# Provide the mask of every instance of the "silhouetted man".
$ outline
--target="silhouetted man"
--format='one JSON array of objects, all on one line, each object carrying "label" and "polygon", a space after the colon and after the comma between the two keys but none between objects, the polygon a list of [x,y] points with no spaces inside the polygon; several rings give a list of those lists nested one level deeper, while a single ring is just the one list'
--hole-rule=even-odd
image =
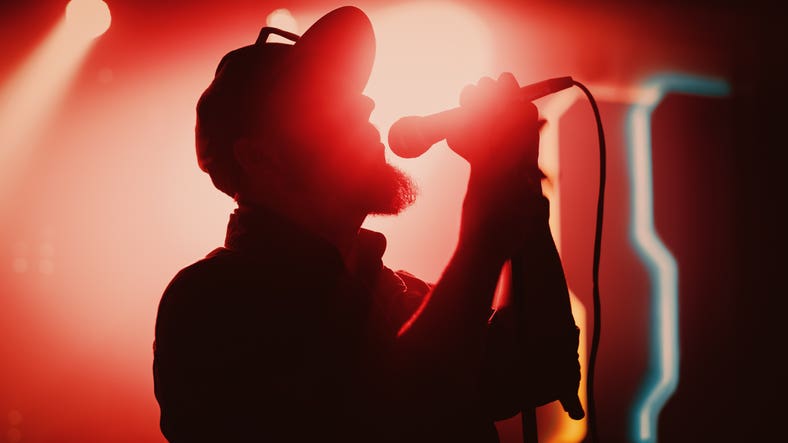
[{"label": "silhouetted man", "polygon": [[[368,214],[397,214],[415,200],[411,180],[386,162],[379,132],[368,122],[375,103],[363,94],[376,51],[373,31],[367,16],[357,8],[343,7],[326,14],[300,37],[266,27],[255,44],[232,51],[221,60],[214,79],[198,101],[196,135],[198,164],[209,175],[216,187],[236,200],[239,206],[230,217],[225,245],[175,275],[160,302],[155,334],[154,373],[156,397],[161,407],[161,430],[170,442],[305,442],[328,441],[357,442],[498,442],[494,421],[515,415],[524,404],[538,405],[564,397],[576,400],[564,404],[573,417],[583,416],[576,397],[579,380],[575,339],[565,350],[567,369],[550,379],[536,381],[544,393],[522,382],[523,361],[506,329],[490,322],[492,298],[505,261],[530,245],[550,264],[535,273],[553,276],[554,297],[566,297],[563,275],[547,225],[548,209],[537,166],[538,140],[537,112],[534,105],[510,101],[519,86],[513,76],[505,74],[496,81],[486,78],[464,91],[462,101],[473,117],[467,126],[449,137],[450,146],[470,161],[471,171],[457,249],[439,281],[432,286],[405,272],[395,272],[383,265],[384,235],[360,228]],[[297,40],[293,45],[265,42],[270,31]]]}]

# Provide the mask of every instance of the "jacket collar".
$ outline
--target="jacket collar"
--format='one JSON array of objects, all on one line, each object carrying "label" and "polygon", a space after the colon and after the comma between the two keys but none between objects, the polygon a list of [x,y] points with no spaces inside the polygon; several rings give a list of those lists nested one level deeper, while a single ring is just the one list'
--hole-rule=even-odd
[{"label": "jacket collar", "polygon": [[[230,250],[255,255],[279,254],[282,259],[292,259],[306,263],[316,262],[347,269],[341,255],[336,247],[328,241],[285,217],[265,207],[243,204],[238,207],[230,216],[225,241],[225,247]],[[386,237],[381,233],[361,228],[357,236],[353,257],[354,269],[348,270],[353,274],[368,275],[382,269],[382,257],[386,248]]]}]

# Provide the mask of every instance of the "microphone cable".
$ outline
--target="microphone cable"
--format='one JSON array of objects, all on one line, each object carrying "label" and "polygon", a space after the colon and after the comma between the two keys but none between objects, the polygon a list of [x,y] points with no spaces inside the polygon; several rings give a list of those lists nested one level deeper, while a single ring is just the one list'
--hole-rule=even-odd
[{"label": "microphone cable", "polygon": [[[591,436],[591,442],[599,443],[594,387],[595,365],[601,333],[601,305],[599,283],[599,274],[604,206],[604,199],[606,179],[606,145],[600,113],[595,99],[587,87],[581,83],[568,77],[561,77],[561,81],[569,81],[583,91],[592,107],[597,128],[599,151],[599,183],[593,253],[592,277],[593,285],[593,325],[591,349],[589,355],[588,372],[586,380],[587,394],[587,409],[586,414],[588,426],[587,436]],[[538,434],[535,426],[536,420],[535,410],[522,410],[523,443],[537,442]],[[561,88],[550,91],[550,93],[569,87],[564,84]]]},{"label": "microphone cable", "polygon": [[594,388],[595,365],[601,332],[601,305],[599,283],[599,272],[601,252],[602,229],[604,208],[604,200],[606,177],[606,144],[599,109],[593,96],[586,86],[577,81],[573,80],[573,84],[582,90],[591,105],[597,125],[599,152],[599,185],[597,205],[595,233],[593,251],[593,267],[592,271],[593,291],[593,326],[592,340],[589,358],[587,380],[587,412],[589,433],[592,442],[599,443]]}]

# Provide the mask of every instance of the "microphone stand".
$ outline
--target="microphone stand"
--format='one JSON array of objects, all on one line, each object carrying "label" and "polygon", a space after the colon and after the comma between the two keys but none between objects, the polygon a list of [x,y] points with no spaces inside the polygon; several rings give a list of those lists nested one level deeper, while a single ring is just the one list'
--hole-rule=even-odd
[{"label": "microphone stand", "polygon": [[[567,384],[575,381],[571,378],[576,376],[579,382],[579,363],[577,352],[579,330],[576,325],[572,314],[568,288],[560,258],[545,215],[525,228],[529,230],[525,248],[511,258],[511,302],[517,315],[517,336],[523,357],[520,361],[526,362],[523,372],[524,379],[521,406],[521,414],[524,443],[538,443],[538,435],[535,408],[555,400],[566,400],[561,395],[567,395],[567,388],[577,388]],[[549,205],[547,198],[541,195],[538,204]],[[546,207],[537,209],[549,211]]]},{"label": "microphone stand", "polygon": [[[524,346],[527,342],[525,323],[525,296],[527,292],[527,280],[524,276],[524,253],[521,252],[511,259],[511,291],[512,301],[517,317],[517,325],[518,337],[521,352],[525,352]],[[523,395],[521,410],[521,420],[523,443],[538,443],[538,431],[535,408],[527,402],[527,399]],[[525,384],[527,387],[528,379]]]}]

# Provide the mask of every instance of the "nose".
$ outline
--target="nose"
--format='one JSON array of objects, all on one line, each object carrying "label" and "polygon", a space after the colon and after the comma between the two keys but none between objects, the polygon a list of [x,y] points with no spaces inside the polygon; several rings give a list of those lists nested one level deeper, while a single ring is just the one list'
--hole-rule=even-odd
[{"label": "nose", "polygon": [[370,116],[375,107],[375,103],[374,100],[369,97],[365,95],[362,95],[362,107],[365,118],[368,119]]}]

